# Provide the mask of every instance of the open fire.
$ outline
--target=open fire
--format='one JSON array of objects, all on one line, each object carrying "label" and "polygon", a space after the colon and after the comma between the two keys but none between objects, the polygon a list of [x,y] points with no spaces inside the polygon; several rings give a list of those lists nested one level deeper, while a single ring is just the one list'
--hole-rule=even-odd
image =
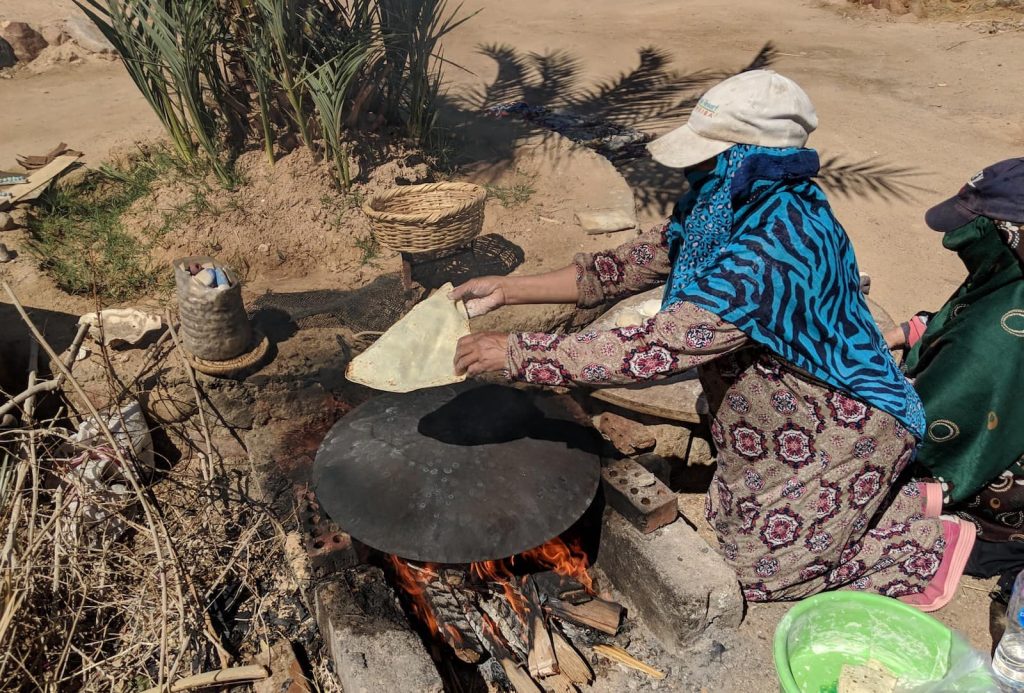
[{"label": "open fire", "polygon": [[499,663],[516,690],[537,690],[537,681],[549,688],[571,691],[592,681],[594,673],[559,625],[559,621],[594,629],[609,635],[617,633],[622,613],[622,606],[596,596],[586,553],[578,546],[556,538],[540,546],[510,558],[459,565],[420,563],[390,556],[397,583],[409,598],[413,613],[435,637],[446,643],[460,660],[474,665],[491,656]]}]

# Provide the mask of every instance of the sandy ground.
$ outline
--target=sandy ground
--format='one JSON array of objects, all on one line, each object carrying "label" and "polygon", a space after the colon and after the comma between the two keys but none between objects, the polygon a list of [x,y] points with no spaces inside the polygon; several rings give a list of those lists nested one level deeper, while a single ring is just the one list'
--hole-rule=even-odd
[{"label": "sandy ground", "polygon": [[[850,9],[845,3],[826,5],[798,1],[639,0],[628,4],[607,0],[520,1],[470,0],[465,8],[482,12],[447,41],[445,56],[468,71],[449,70],[455,103],[465,109],[523,95],[533,103],[581,102],[610,119],[659,132],[684,119],[686,103],[719,78],[744,67],[769,40],[777,48],[770,66],[803,84],[817,106],[822,125],[810,142],[828,159],[838,156],[840,164],[873,164],[913,175],[880,177],[904,194],[897,198],[864,184],[845,195],[833,188],[831,198],[856,247],[862,270],[873,274],[873,297],[897,317],[938,305],[962,278],[963,269],[921,222],[925,208],[954,192],[983,165],[1024,153],[1024,121],[1021,116],[1024,33],[982,34],[954,23],[933,23]],[[156,121],[118,63],[98,63],[0,81],[0,168],[13,162],[14,155],[45,151],[61,140],[86,152],[90,162],[102,161],[110,148],[158,133]],[[750,647],[736,653],[735,678],[717,690],[769,690],[771,632],[786,605],[752,607],[743,629]],[[964,581],[956,600],[938,616],[965,632],[976,646],[989,650],[987,583]],[[617,79],[637,67],[640,51],[649,46],[664,52],[676,73],[654,98],[638,96],[637,81]],[[647,166],[632,172],[645,222],[656,221],[670,195],[649,195],[652,190],[673,190],[679,174]],[[76,11],[67,0],[1,0],[0,18],[43,22]],[[547,65],[560,64],[546,83],[529,74],[530,55],[548,56]],[[505,45],[503,69],[479,47]],[[557,198],[558,190],[537,193]]]}]

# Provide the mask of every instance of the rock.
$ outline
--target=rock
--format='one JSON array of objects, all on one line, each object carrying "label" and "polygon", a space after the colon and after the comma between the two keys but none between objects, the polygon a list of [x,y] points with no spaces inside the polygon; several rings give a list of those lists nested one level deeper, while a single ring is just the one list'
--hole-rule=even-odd
[{"label": "rock", "polygon": [[5,244],[0,243],[0,264],[6,263],[11,261],[15,259],[16,253],[9,250]]},{"label": "rock", "polygon": [[0,37],[0,69],[12,67],[17,63],[17,57],[11,44],[4,39]]},{"label": "rock", "polygon": [[599,209],[576,212],[574,219],[586,233],[591,234],[609,233],[613,232],[636,229],[638,225],[635,213],[630,210],[619,208],[611,208],[609,209]]},{"label": "rock", "polygon": [[379,691],[415,691],[423,693],[442,693],[443,686],[440,676],[420,639],[410,627],[408,620],[399,608],[393,590],[388,586],[380,569],[365,566],[349,569],[316,587],[314,595],[316,618],[343,690],[347,693],[375,693]]},{"label": "rock", "polygon": [[223,425],[233,428],[249,429],[253,427],[255,399],[252,393],[247,387],[233,381],[218,379],[211,379],[204,385],[206,394],[213,411],[207,414],[208,418],[212,413],[211,425]]},{"label": "rock", "polygon": [[6,212],[0,212],[0,231],[10,230],[16,227],[16,225],[10,214]]},{"label": "rock", "polygon": [[47,43],[43,36],[29,25],[23,22],[7,21],[0,24],[0,37],[10,44],[18,61],[29,62],[33,60],[47,47]]},{"label": "rock", "polygon": [[103,34],[98,27],[85,17],[74,15],[65,20],[63,27],[64,33],[89,53],[104,54],[116,53],[116,49]]},{"label": "rock", "polygon": [[64,43],[69,38],[64,27],[64,22],[60,21],[45,25],[39,29],[40,33],[47,42],[49,46],[58,46]]},{"label": "rock", "polygon": [[8,213],[13,226],[8,228],[23,228],[27,227],[31,216],[31,212],[27,206],[24,205],[15,207]]},{"label": "rock", "polygon": [[66,170],[55,180],[56,187],[61,190],[69,190],[77,187],[83,184],[92,174],[92,170],[86,166],[77,164]]},{"label": "rock", "polygon": [[184,421],[193,415],[197,409],[193,392],[190,385],[184,383],[180,383],[174,386],[158,388],[145,394],[142,403],[148,416],[156,422],[162,424],[172,424]]},{"label": "rock", "polygon": [[743,613],[743,601],[736,576],[712,548],[681,519],[644,536],[617,513],[609,510],[605,515],[598,565],[614,584],[618,592],[626,596],[650,630],[667,650],[683,649],[697,638],[711,625],[730,628],[739,627]]},{"label": "rock", "polygon": [[44,72],[58,65],[78,64],[84,62],[90,55],[86,50],[72,42],[66,42],[61,45],[46,47],[26,68],[31,72],[37,74]]},{"label": "rock", "polygon": [[655,448],[657,440],[648,427],[636,421],[621,416],[611,412],[605,412],[593,418],[593,425],[604,438],[610,442],[618,451],[627,456]]}]

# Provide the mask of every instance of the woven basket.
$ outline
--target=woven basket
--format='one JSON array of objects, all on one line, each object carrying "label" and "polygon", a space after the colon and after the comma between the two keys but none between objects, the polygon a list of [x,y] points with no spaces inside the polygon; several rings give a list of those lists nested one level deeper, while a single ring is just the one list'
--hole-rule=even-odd
[{"label": "woven basket", "polygon": [[395,251],[411,253],[423,253],[454,248],[464,245],[478,235],[482,227],[486,192],[483,187],[470,183],[445,182],[397,187],[373,197],[363,205],[363,210],[369,218],[374,236],[379,243]]}]

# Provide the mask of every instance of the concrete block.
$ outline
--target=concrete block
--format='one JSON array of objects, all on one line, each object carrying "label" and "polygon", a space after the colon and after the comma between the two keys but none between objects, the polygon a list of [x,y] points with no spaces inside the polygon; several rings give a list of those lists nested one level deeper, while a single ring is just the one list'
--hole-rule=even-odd
[{"label": "concrete block", "polygon": [[712,624],[721,627],[738,627],[742,619],[744,604],[736,576],[712,548],[688,525],[679,520],[650,534],[643,535],[615,512],[606,510],[597,564],[636,610],[647,626],[664,647],[670,650],[684,647],[695,640]]},{"label": "concrete block", "polygon": [[638,529],[644,533],[649,533],[674,521],[678,513],[676,494],[653,474],[635,460],[623,459],[608,462],[602,469],[601,474],[605,495],[610,505]]},{"label": "concrete block", "polygon": [[331,581],[316,586],[314,597],[316,617],[332,658],[340,682],[345,693],[377,693],[381,691],[415,691],[425,693],[442,693],[443,687],[440,676],[420,639],[411,628],[381,570],[367,565],[346,570]]}]

